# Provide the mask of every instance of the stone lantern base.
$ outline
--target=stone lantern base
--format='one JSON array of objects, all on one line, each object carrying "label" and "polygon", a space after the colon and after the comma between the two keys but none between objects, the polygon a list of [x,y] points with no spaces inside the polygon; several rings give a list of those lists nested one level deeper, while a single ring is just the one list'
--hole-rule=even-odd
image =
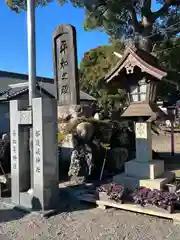
[{"label": "stone lantern base", "polygon": [[136,125],[136,159],[125,163],[125,172],[121,174],[114,176],[113,181],[121,185],[122,185],[130,190],[134,190],[136,188],[141,186],[146,187],[153,189],[161,189],[164,185],[173,180],[175,176],[172,172],[164,172],[164,160],[152,160],[152,148],[151,127],[151,123],[147,122],[137,122]]},{"label": "stone lantern base", "polygon": [[122,185],[126,188],[130,190],[134,190],[136,188],[140,187],[144,187],[152,189],[156,189],[161,190],[166,184],[170,182],[175,178],[175,174],[172,172],[164,172],[160,177],[153,179],[149,179],[134,177],[128,176],[124,173],[114,176],[113,181],[117,183],[118,184]]}]

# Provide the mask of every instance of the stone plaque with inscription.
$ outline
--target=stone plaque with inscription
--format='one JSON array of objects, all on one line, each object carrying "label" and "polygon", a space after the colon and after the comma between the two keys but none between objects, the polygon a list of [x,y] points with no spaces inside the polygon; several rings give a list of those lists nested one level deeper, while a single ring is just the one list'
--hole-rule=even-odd
[{"label": "stone plaque with inscription", "polygon": [[78,68],[77,57],[76,34],[75,28],[71,25],[67,24],[64,24],[57,27],[53,33],[53,60],[54,68],[55,82],[57,91],[57,95],[58,105],[76,105],[80,104],[79,89]]},{"label": "stone plaque with inscription", "polygon": [[138,161],[147,162],[151,160],[152,160],[152,144],[151,127],[151,123],[143,122],[137,122],[136,125],[136,158]]},{"label": "stone plaque with inscription", "polygon": [[146,138],[147,138],[147,124],[142,122],[138,122],[137,124],[136,122],[136,138],[141,138],[139,139]]},{"label": "stone plaque with inscription", "polygon": [[33,160],[34,172],[33,170],[34,182],[34,200],[39,202],[38,208],[43,210],[48,209],[52,207],[53,195],[57,189],[58,183],[58,173],[59,169],[58,165],[57,130],[57,104],[55,99],[34,98],[33,101],[33,146],[34,144],[33,153],[34,158]]}]

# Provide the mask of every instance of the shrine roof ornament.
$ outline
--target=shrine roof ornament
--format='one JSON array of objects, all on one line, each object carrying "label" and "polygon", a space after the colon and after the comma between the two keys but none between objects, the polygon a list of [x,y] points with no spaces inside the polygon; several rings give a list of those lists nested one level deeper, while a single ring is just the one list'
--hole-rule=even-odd
[{"label": "shrine roof ornament", "polygon": [[149,74],[158,80],[162,80],[163,79],[167,76],[167,72],[160,67],[158,63],[156,58],[152,55],[143,50],[141,50],[134,48],[133,49],[128,47],[125,51],[123,55],[118,62],[114,68],[105,76],[105,80],[107,83],[111,81],[122,72],[123,69],[126,69],[126,73],[129,74],[133,73],[134,69],[136,66],[140,68],[142,72],[145,72]]}]

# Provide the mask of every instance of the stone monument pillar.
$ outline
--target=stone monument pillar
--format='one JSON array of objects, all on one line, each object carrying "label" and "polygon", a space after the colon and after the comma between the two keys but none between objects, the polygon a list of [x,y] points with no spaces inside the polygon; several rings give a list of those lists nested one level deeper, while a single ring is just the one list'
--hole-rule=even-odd
[{"label": "stone monument pillar", "polygon": [[33,172],[34,180],[34,189],[32,202],[33,208],[43,209],[44,210],[52,208],[56,200],[57,195],[56,194],[58,189],[59,171],[58,157],[57,144],[57,104],[55,99],[34,98],[33,101],[33,154],[33,158],[34,174]]},{"label": "stone monument pillar", "polygon": [[79,93],[80,95],[79,86],[78,72],[77,55],[76,34],[76,30],[73,26],[68,24],[64,24],[57,27],[53,33],[53,57],[54,69],[56,89],[57,89],[56,95],[59,106],[64,106],[67,110],[67,107],[80,104],[80,100]]},{"label": "stone monument pillar", "polygon": [[31,111],[27,110],[21,110],[28,106],[28,102],[24,100],[19,101],[17,100],[13,100],[11,101],[10,102],[10,133],[11,139],[10,137],[11,151],[11,195],[12,203],[20,205],[19,204],[21,203],[21,199],[22,197],[20,193],[22,192],[22,193],[26,191],[30,188],[30,164],[28,140],[29,135],[28,134],[28,129],[27,127],[32,124],[31,113]]},{"label": "stone monument pillar", "polygon": [[[39,210],[53,210],[57,201],[58,183],[59,178],[58,173],[59,169],[58,164],[57,137],[57,105],[55,99],[45,98],[34,98],[32,102],[32,109],[28,109],[28,102],[23,100],[19,101],[16,100],[10,101],[10,122],[11,144],[11,182],[12,204],[18,207],[18,206],[32,210],[34,209]],[[33,126],[33,174],[31,173],[30,164],[29,142],[28,127]],[[28,190],[31,186],[30,178],[32,174],[33,178],[33,192],[29,194]]]},{"label": "stone monument pillar", "polygon": [[56,96],[58,104],[59,119],[62,121],[69,119],[76,118],[83,115],[87,115],[89,111],[86,111],[89,107],[86,108],[80,105],[80,95],[78,69],[77,53],[76,32],[76,28],[68,24],[64,24],[59,26],[54,30],[53,35],[53,54],[54,76],[56,88]]},{"label": "stone monument pillar", "polygon": [[171,179],[168,178],[173,178],[173,174],[169,173],[168,177],[164,174],[163,176],[164,170],[164,161],[162,160],[152,160],[152,142],[151,127],[151,123],[149,122],[137,122],[135,126],[136,140],[136,159],[129,161],[125,163],[125,173],[120,174],[115,176],[113,180],[118,183],[121,184],[127,188],[132,190],[138,187],[142,186],[146,187],[151,188],[161,189],[162,185],[166,183]]},{"label": "stone monument pillar", "polygon": [[[76,29],[72,25],[64,24],[57,27],[53,33],[53,59],[55,80],[56,90],[56,95],[58,107],[58,116],[59,124],[58,122],[59,131],[63,134],[67,124],[70,119],[77,119],[82,113],[82,109],[80,105],[80,95],[79,84],[78,71],[77,52],[76,33]],[[61,146],[61,161],[70,161],[71,153],[73,149],[73,143],[68,141],[67,142],[65,138]]]}]

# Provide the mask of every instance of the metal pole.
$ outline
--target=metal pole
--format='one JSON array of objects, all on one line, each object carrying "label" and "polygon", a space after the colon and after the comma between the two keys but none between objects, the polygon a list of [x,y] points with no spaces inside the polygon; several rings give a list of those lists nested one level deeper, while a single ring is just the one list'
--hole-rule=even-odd
[{"label": "metal pole", "polygon": [[175,122],[171,121],[171,156],[174,156],[174,123]]},{"label": "metal pole", "polygon": [[[28,77],[29,83],[29,105],[32,109],[32,100],[36,95],[36,41],[35,22],[35,0],[27,0],[27,26],[28,46],[28,69],[29,79]],[[32,190],[34,186],[33,181],[33,135],[32,126],[30,129],[30,137],[29,141],[30,153],[30,172],[31,184],[31,188]]]},{"label": "metal pole", "polygon": [[36,42],[35,23],[35,0],[27,0],[27,24],[28,42],[28,64],[29,82],[29,105],[32,106],[32,98],[34,98],[36,94]]}]

